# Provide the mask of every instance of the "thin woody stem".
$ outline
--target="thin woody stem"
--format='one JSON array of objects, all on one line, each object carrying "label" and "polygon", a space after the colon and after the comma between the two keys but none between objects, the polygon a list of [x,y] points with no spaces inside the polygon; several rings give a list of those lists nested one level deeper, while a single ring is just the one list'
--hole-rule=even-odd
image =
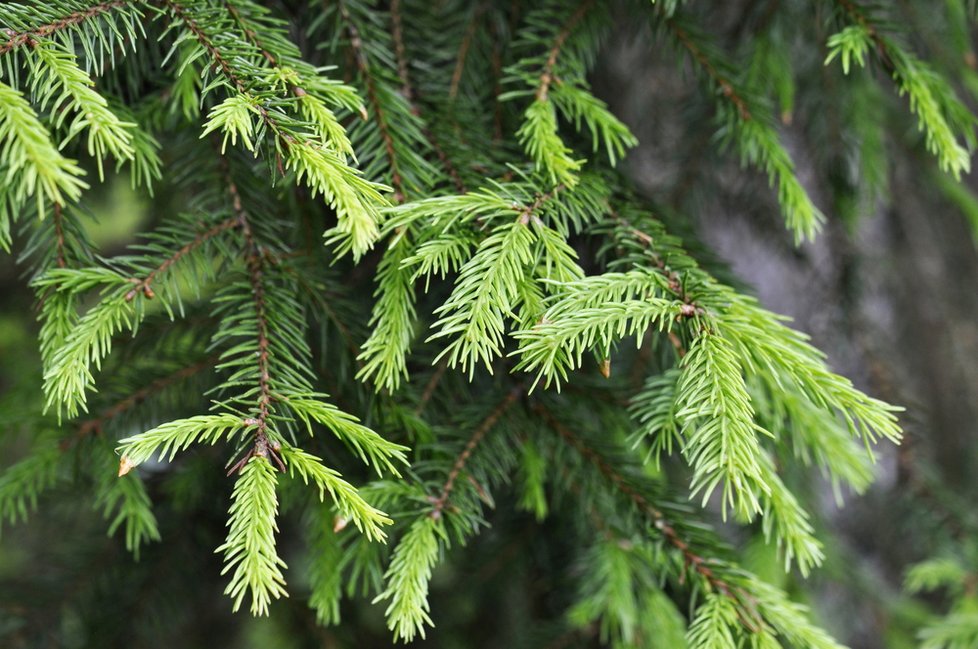
[{"label": "thin woody stem", "polygon": [[283,472],[285,467],[277,452],[276,443],[268,438],[268,423],[272,398],[270,380],[269,361],[270,343],[264,281],[264,255],[254,236],[249,219],[236,185],[227,172],[226,179],[229,194],[232,200],[233,213],[238,220],[245,240],[245,260],[249,281],[251,285],[255,312],[258,351],[256,361],[258,373],[258,416],[253,419],[247,419],[244,423],[256,426],[255,440],[252,449],[247,453],[228,472],[229,476],[244,466],[251,457],[257,456],[266,458],[270,456]]},{"label": "thin woody stem", "polygon": [[[743,590],[729,584],[717,574],[708,564],[708,559],[694,552],[689,543],[683,539],[663,512],[656,507],[639,491],[629,484],[627,480],[601,456],[556,418],[550,410],[538,403],[535,408],[551,429],[562,438],[586,460],[596,467],[615,488],[632,502],[638,510],[648,517],[656,529],[661,533],[665,540],[682,554],[685,565],[692,569],[721,594],[742,604],[751,598]],[[758,628],[760,621],[742,619],[746,625]]]},{"label": "thin woody stem", "polygon": [[214,355],[157,379],[102,411],[98,416],[86,420],[80,423],[74,436],[63,441],[60,446],[61,450],[65,450],[72,445],[82,439],[93,434],[99,434],[106,423],[124,413],[133,409],[148,398],[158,393],[169,386],[195,375],[204,370],[211,367],[219,360],[219,356]]},{"label": "thin woody stem", "polygon": [[524,393],[522,386],[515,386],[507,395],[480,424],[473,433],[463,450],[456,459],[450,472],[437,497],[432,502],[433,508],[429,515],[436,519],[440,517],[450,497],[459,474],[463,471],[474,450],[485,436],[496,424],[502,416]]},{"label": "thin woody stem", "polygon": [[448,359],[443,359],[438,364],[434,372],[426,385],[415,411],[415,415],[420,415],[432,397],[438,385],[448,368]]},{"label": "thin woody stem", "polygon": [[458,93],[459,87],[464,71],[468,53],[471,47],[478,25],[478,20],[484,12],[486,8],[485,3],[480,3],[473,12],[471,19],[461,42],[450,82],[448,95],[450,100],[454,101]]},{"label": "thin woody stem", "polygon": [[402,20],[400,10],[401,0],[392,0],[390,4],[390,13],[392,29],[392,38],[399,77],[402,84],[401,92],[410,104],[413,100],[413,91],[410,81],[406,53],[406,49],[404,44]]},{"label": "thin woody stem", "polygon": [[[686,292],[681,277],[677,272],[669,268],[662,256],[654,248],[654,237],[636,227],[626,219],[617,214],[613,214],[615,221],[631,236],[636,239],[644,246],[647,256],[667,280],[669,289],[677,299],[683,302],[681,315],[688,318],[704,313],[704,309],[695,303]],[[679,337],[671,330],[668,334],[668,339],[675,348],[681,359],[687,352]]]},{"label": "thin woody stem", "polygon": [[394,142],[390,127],[380,103],[379,96],[372,76],[370,72],[370,64],[365,52],[362,38],[345,4],[341,1],[339,5],[340,14],[345,24],[350,41],[350,45],[355,63],[365,85],[368,102],[373,110],[381,137],[391,170],[391,182],[395,190],[394,197],[395,202],[402,203],[406,200],[402,177],[394,146]]},{"label": "thin woody stem", "polygon": [[527,206],[515,206],[520,215],[520,222],[525,225],[529,223],[531,219],[538,218],[537,212],[558,193],[566,188],[564,184],[559,184],[552,189],[546,192],[537,194],[531,204]]},{"label": "thin woody stem", "polygon": [[63,225],[63,208],[60,203],[55,202],[53,208],[54,216],[53,220],[55,232],[56,256],[56,263],[59,268],[66,268],[65,245],[65,239]]},{"label": "thin woody stem", "polygon": [[151,286],[154,280],[160,275],[164,273],[174,264],[182,258],[214,237],[227,230],[241,226],[240,218],[234,216],[213,226],[199,235],[176,251],[158,266],[147,274],[145,278],[138,280],[133,280],[134,286],[125,296],[126,301],[131,301],[140,293],[151,299],[154,295]]},{"label": "thin woody stem", "polygon": [[566,41],[570,36],[577,25],[594,5],[594,0],[584,0],[570,17],[559,32],[548,54],[535,96],[537,101],[547,101],[550,87],[555,79],[554,70],[557,60]]},{"label": "thin woody stem", "polygon": [[72,26],[80,24],[96,16],[116,8],[131,4],[132,0],[110,0],[70,14],[62,18],[29,31],[21,32],[15,32],[9,29],[0,30],[0,34],[6,35],[9,39],[0,45],[0,55],[4,55],[13,50],[26,45],[33,47],[37,40],[50,36],[57,32]]},{"label": "thin woody stem", "polygon": [[671,29],[680,43],[703,69],[707,75],[719,88],[722,95],[734,105],[743,121],[748,121],[752,119],[752,115],[745,100],[736,90],[732,82],[720,72],[686,30],[678,24],[674,18],[669,18],[664,22]]}]

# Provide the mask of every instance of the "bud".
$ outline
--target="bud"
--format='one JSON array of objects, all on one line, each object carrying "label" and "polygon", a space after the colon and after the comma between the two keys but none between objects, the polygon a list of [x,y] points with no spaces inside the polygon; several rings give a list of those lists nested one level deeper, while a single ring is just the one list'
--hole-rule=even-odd
[{"label": "bud", "polygon": [[120,461],[118,472],[118,476],[121,477],[129,473],[131,470],[137,466],[129,457],[124,455]]}]

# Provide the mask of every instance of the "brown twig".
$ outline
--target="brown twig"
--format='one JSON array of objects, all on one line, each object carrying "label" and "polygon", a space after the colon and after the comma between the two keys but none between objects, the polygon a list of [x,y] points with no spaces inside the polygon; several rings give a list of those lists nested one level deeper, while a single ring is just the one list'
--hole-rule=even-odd
[{"label": "brown twig", "polygon": [[370,72],[370,66],[359,31],[351,17],[347,8],[341,0],[338,4],[341,16],[345,24],[350,41],[350,46],[356,66],[364,82],[368,101],[373,111],[391,170],[391,181],[394,188],[394,199],[396,203],[403,203],[406,199],[402,176],[400,170],[390,126],[387,121],[386,116],[380,104],[378,93],[372,76]]},{"label": "brown twig", "polygon": [[[601,456],[556,418],[551,411],[541,404],[537,403],[534,408],[542,417],[550,428],[562,438],[586,460],[592,464],[617,490],[628,498],[652,523],[668,543],[681,552],[686,568],[691,568],[720,593],[742,604],[749,599],[748,595],[740,589],[727,583],[710,568],[708,559],[694,552],[689,543],[682,538],[667,517],[640,492],[629,484],[627,480]],[[744,620],[745,624],[754,624],[754,628],[759,628],[759,620],[750,621]]]},{"label": "brown twig", "polygon": [[432,500],[432,510],[429,515],[433,518],[440,518],[452,492],[456,481],[460,473],[465,467],[473,451],[484,437],[495,425],[502,416],[524,392],[524,388],[516,385],[507,395],[480,424],[475,430],[463,450],[456,459],[446,481],[441,488],[439,496]]},{"label": "brown twig", "polygon": [[518,211],[520,216],[519,219],[521,224],[526,225],[532,220],[539,218],[537,213],[543,205],[553,198],[554,196],[565,188],[565,184],[559,184],[552,189],[546,192],[537,194],[533,202],[527,206],[514,205],[514,209]]},{"label": "brown twig", "polygon": [[578,7],[559,32],[549,52],[535,95],[537,101],[547,101],[549,89],[555,79],[554,68],[564,44],[577,25],[594,5],[594,0],[585,0]]},{"label": "brown twig", "polygon": [[474,10],[465,33],[461,42],[450,82],[448,97],[451,102],[456,98],[464,71],[467,56],[475,36],[479,19],[486,9],[486,5],[483,1]]},{"label": "brown twig", "polygon": [[63,451],[87,436],[101,433],[102,428],[107,422],[137,406],[149,397],[158,393],[169,386],[192,376],[207,368],[212,367],[219,359],[219,355],[214,355],[160,378],[131,394],[104,410],[98,415],[80,423],[74,436],[61,441],[60,447]]},{"label": "brown twig", "polygon": [[413,91],[410,82],[406,53],[406,49],[404,44],[403,31],[400,9],[400,0],[391,0],[389,11],[390,13],[392,29],[392,38],[399,77],[402,84],[401,92],[410,104],[413,100]]},{"label": "brown twig", "polygon": [[175,263],[210,239],[225,231],[241,225],[240,219],[235,216],[213,226],[207,230],[199,234],[192,240],[176,251],[142,279],[132,279],[134,286],[125,296],[126,301],[132,301],[140,293],[151,300],[154,296],[151,285],[157,276],[165,272]]},{"label": "brown twig", "polygon": [[[213,65],[218,66],[227,79],[232,82],[238,91],[243,95],[250,96],[247,87],[241,78],[235,73],[228,60],[214,44],[210,38],[188,14],[186,10],[174,0],[158,0],[165,6],[184,24],[210,56]],[[255,107],[262,119],[268,127],[287,147],[297,143],[296,138],[284,131],[263,104],[256,104]],[[278,160],[279,174],[284,175],[281,160]]]},{"label": "brown twig", "polygon": [[[697,304],[686,292],[680,275],[675,271],[669,268],[662,256],[654,249],[654,237],[636,227],[623,217],[614,213],[614,218],[629,234],[640,242],[646,249],[646,253],[653,264],[667,279],[668,287],[677,299],[683,302],[680,313],[682,317],[689,318],[706,313],[705,309]],[[676,350],[681,359],[687,352],[682,342],[674,332],[670,331],[668,335],[669,340]]]},{"label": "brown twig", "polygon": [[492,93],[494,109],[493,110],[493,142],[499,143],[503,138],[503,105],[499,98],[502,94],[502,67],[503,65],[501,49],[497,32],[497,28],[494,22],[490,21],[490,29],[492,33],[492,49],[490,57],[491,72],[493,80],[493,88]]},{"label": "brown twig", "polygon": [[63,227],[63,209],[61,203],[55,202],[53,206],[54,217],[53,220],[55,232],[56,254],[56,263],[59,268],[66,268],[65,247],[65,239]]},{"label": "brown twig", "polygon": [[33,47],[38,39],[47,37],[61,30],[81,23],[93,17],[119,7],[130,4],[132,0],[110,0],[70,14],[60,19],[29,31],[19,33],[9,29],[0,30],[4,34],[8,37],[8,40],[0,45],[0,55],[3,55],[15,49],[25,45]]},{"label": "brown twig", "polygon": [[415,415],[420,415],[432,397],[438,384],[448,368],[448,359],[442,359],[438,364],[434,372],[426,385],[419,402],[415,410]]},{"label": "brown twig", "polygon": [[669,18],[664,22],[673,32],[678,40],[689,52],[693,58],[704,70],[710,78],[719,87],[721,94],[735,106],[742,120],[748,121],[753,118],[744,98],[738,93],[733,85],[713,64],[708,57],[696,43],[685,29],[678,25],[674,18]]},{"label": "brown twig", "polygon": [[270,440],[267,433],[272,397],[270,382],[269,359],[270,343],[264,282],[263,253],[254,236],[247,213],[236,185],[227,172],[226,179],[228,190],[232,200],[233,213],[238,221],[245,240],[245,260],[255,308],[258,351],[256,361],[259,376],[258,417],[245,420],[245,424],[256,426],[255,440],[252,449],[230,468],[228,476],[239,470],[254,456],[266,458],[270,456],[282,471],[286,470],[284,464],[278,454],[279,445],[274,440]]}]

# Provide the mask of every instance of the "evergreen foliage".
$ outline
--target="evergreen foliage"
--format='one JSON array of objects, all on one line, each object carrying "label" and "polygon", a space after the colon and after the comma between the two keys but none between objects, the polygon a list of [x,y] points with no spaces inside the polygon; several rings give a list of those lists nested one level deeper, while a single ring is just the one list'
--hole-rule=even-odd
[{"label": "evergreen foliage", "polygon": [[[421,638],[444,618],[429,596],[440,566],[491,525],[498,537],[519,540],[523,529],[505,518],[527,515],[566,552],[548,617],[558,621],[548,642],[570,631],[612,647],[839,648],[784,585],[817,569],[826,558],[812,480],[817,468],[836,488],[867,489],[875,445],[900,443],[899,408],[873,398],[836,373],[806,337],[744,292],[696,242],[682,243],[683,219],[635,192],[618,165],[638,140],[590,87],[599,53],[621,14],[647,25],[643,37],[692,71],[714,113],[706,135],[766,176],[786,227],[797,244],[815,238],[833,210],[818,208],[789,152],[772,100],[789,104],[792,90],[771,91],[772,52],[758,46],[745,61],[727,54],[705,26],[706,15],[683,2],[365,2],[261,3],[254,0],[58,0],[0,4],[0,247],[17,251],[38,302],[40,375],[23,378],[44,397],[25,400],[18,422],[33,440],[27,453],[0,472],[0,519],[21,522],[60,484],[86,484],[91,502],[136,557],[181,535],[168,510],[189,514],[215,484],[231,495],[222,558],[232,610],[275,616],[288,593],[306,600],[320,624],[347,625],[348,601],[379,604],[395,641]],[[879,93],[873,65],[892,78],[939,169],[956,179],[969,170],[976,120],[941,69],[916,55],[887,18],[891,4],[838,0],[819,12],[834,33],[818,48],[825,73],[854,92]],[[99,185],[111,185],[126,166],[151,215],[127,253],[96,247],[81,224]],[[949,561],[923,564],[907,577],[912,590],[951,587],[959,597],[950,614],[921,631],[926,649],[962,649],[978,642],[978,610],[961,566]],[[773,582],[745,568],[741,540],[754,535],[773,548],[785,573]],[[281,531],[302,530],[301,549],[280,543]]]}]

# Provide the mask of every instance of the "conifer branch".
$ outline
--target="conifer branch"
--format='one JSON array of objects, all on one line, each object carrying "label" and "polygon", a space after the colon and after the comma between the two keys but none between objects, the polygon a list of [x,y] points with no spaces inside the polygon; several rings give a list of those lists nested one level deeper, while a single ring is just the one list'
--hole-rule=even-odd
[{"label": "conifer branch", "polygon": [[[228,0],[224,0],[223,4],[225,8],[235,21],[251,44],[255,46],[270,65],[274,67],[279,67],[276,57],[267,50],[259,38],[255,30],[249,26],[247,22],[232,2]],[[290,87],[295,94],[300,95],[305,92],[301,87],[290,84]]]},{"label": "conifer branch", "polygon": [[[706,310],[695,302],[687,293],[681,276],[674,270],[669,268],[661,254],[656,250],[654,237],[635,226],[617,213],[613,213],[613,218],[631,235],[642,244],[646,251],[646,255],[667,280],[667,289],[680,301],[689,307],[683,310],[682,315],[686,317],[705,314]],[[681,342],[673,332],[669,332],[669,339],[681,356],[685,356],[686,351]]]},{"label": "conifer branch", "polygon": [[141,279],[132,279],[134,286],[125,296],[125,301],[131,301],[140,293],[151,300],[154,296],[151,286],[157,276],[164,273],[174,264],[212,238],[230,229],[243,226],[240,216],[232,216],[199,234],[191,241],[182,246],[160,264]]},{"label": "conifer branch", "polygon": [[394,144],[394,139],[384,111],[380,102],[377,89],[370,68],[370,64],[358,29],[343,0],[338,0],[339,11],[346,27],[354,60],[365,86],[368,102],[373,110],[379,132],[381,136],[391,172],[391,181],[395,190],[394,201],[399,204],[404,202],[407,198],[404,189],[404,185]]},{"label": "conifer branch", "polygon": [[278,505],[276,493],[276,472],[263,457],[251,457],[243,467],[234,487],[227,539],[216,551],[225,553],[223,574],[231,573],[230,581],[224,592],[234,600],[233,611],[238,611],[247,593],[251,595],[251,614],[256,615],[267,615],[271,599],[287,596],[282,570],[286,565],[276,552],[275,534],[278,530],[276,520]]},{"label": "conifer branch", "polygon": [[452,74],[449,86],[448,97],[450,101],[454,101],[458,93],[459,87],[465,68],[466,61],[468,53],[474,39],[478,25],[478,21],[486,9],[487,2],[482,2],[473,10],[471,18],[464,34],[456,58],[456,62]]},{"label": "conifer branch", "polygon": [[720,593],[740,604],[746,594],[738,592],[736,588],[723,579],[709,566],[710,560],[696,553],[690,544],[680,536],[675,527],[667,518],[664,513],[657,508],[639,491],[632,487],[624,477],[602,457],[566,426],[545,406],[539,402],[534,405],[534,409],[540,414],[550,429],[555,432],[586,460],[592,464],[614,487],[634,504],[652,523],[670,545],[679,550],[687,567],[691,568]]},{"label": "conifer branch", "polygon": [[212,356],[194,364],[181,368],[165,376],[158,378],[142,388],[132,393],[101,412],[96,416],[82,421],[77,428],[75,435],[62,441],[60,446],[63,451],[80,440],[94,434],[101,434],[103,426],[120,415],[135,408],[145,400],[159,393],[168,387],[212,367],[217,360],[218,356]]},{"label": "conifer branch", "polygon": [[245,241],[245,260],[249,282],[251,286],[256,319],[257,343],[258,396],[257,400],[258,414],[256,419],[246,423],[257,426],[252,450],[236,465],[231,470],[229,474],[242,467],[252,455],[264,458],[271,454],[272,458],[285,470],[274,443],[270,442],[267,431],[272,395],[270,384],[269,357],[269,349],[270,345],[263,275],[263,254],[256,241],[237,186],[229,176],[226,183],[232,200],[233,214],[241,228]]},{"label": "conifer branch", "polygon": [[563,25],[549,51],[539,82],[535,95],[536,101],[541,102],[547,102],[550,88],[555,80],[554,69],[564,44],[573,32],[577,25],[594,6],[595,0],[583,0],[574,12]]},{"label": "conifer branch", "polygon": [[[396,63],[399,77],[402,85],[401,92],[410,107],[412,114],[420,118],[421,112],[416,101],[416,92],[411,83],[406,50],[404,43],[400,0],[392,0],[389,10],[392,24],[392,38]],[[421,129],[423,135],[458,191],[463,194],[467,191],[454,164],[443,148],[438,143],[437,139],[427,123],[422,122]]]},{"label": "conifer branch", "polygon": [[391,0],[389,11],[391,20],[393,45],[398,74],[402,85],[401,91],[405,98],[409,103],[413,103],[413,90],[410,81],[408,69],[407,56],[404,41],[401,11],[401,0]]},{"label": "conifer branch", "polygon": [[769,184],[777,189],[778,202],[788,228],[794,233],[796,245],[805,239],[813,239],[826,218],[814,204],[798,177],[792,158],[782,143],[772,117],[763,102],[750,98],[748,86],[737,87],[734,82],[735,68],[727,63],[722,52],[713,48],[709,40],[696,32],[694,26],[680,21],[676,14],[665,15],[662,22],[682,49],[687,51],[696,69],[701,70],[708,85],[721,99],[717,104],[717,112],[724,141],[733,143],[739,151],[742,162],[754,165],[767,174]]},{"label": "conifer branch", "polygon": [[711,60],[692,38],[688,32],[673,18],[669,17],[665,21],[675,35],[677,39],[703,69],[720,90],[721,94],[735,107],[741,119],[749,122],[752,118],[752,114],[745,100],[736,89],[732,82],[718,70]]},{"label": "conifer branch", "polygon": [[7,41],[0,44],[0,56],[25,45],[34,47],[38,40],[46,38],[62,30],[82,23],[94,17],[120,7],[131,4],[135,4],[134,0],[107,0],[95,4],[85,9],[71,13],[58,20],[40,26],[29,31],[17,32],[8,29],[0,30],[0,34],[7,36]]},{"label": "conifer branch", "polygon": [[[211,39],[186,10],[175,0],[160,0],[163,5],[169,8],[173,15],[182,22],[211,57],[214,64],[218,66],[224,75],[235,87],[242,94],[247,94],[247,88],[243,80],[234,70],[227,59],[214,44]],[[270,120],[266,112],[261,115],[266,121]],[[270,128],[275,128],[274,124],[269,123]]]},{"label": "conifer branch", "polygon": [[[926,63],[880,32],[865,11],[852,0],[835,0],[853,25],[828,39],[830,50],[826,63],[840,55],[843,69],[847,74],[851,59],[864,66],[866,52],[872,44],[883,66],[898,85],[899,94],[908,96],[911,112],[917,114],[919,130],[925,132],[927,149],[937,157],[941,168],[959,179],[962,171],[970,172],[971,152],[978,144],[975,129],[978,120],[971,111],[960,102],[951,86]],[[960,135],[969,147],[963,147],[956,139]]]},{"label": "conifer branch", "polygon": [[432,502],[432,510],[428,515],[435,519],[439,519],[450,497],[459,474],[463,471],[471,455],[483,438],[496,424],[505,413],[524,393],[524,388],[519,385],[510,390],[506,397],[498,404],[473,432],[465,446],[454,462],[446,480],[442,486],[439,494]]},{"label": "conifer branch", "polygon": [[58,268],[66,268],[65,249],[65,241],[63,223],[62,205],[56,202],[53,206],[53,221],[55,230],[56,264]]}]

